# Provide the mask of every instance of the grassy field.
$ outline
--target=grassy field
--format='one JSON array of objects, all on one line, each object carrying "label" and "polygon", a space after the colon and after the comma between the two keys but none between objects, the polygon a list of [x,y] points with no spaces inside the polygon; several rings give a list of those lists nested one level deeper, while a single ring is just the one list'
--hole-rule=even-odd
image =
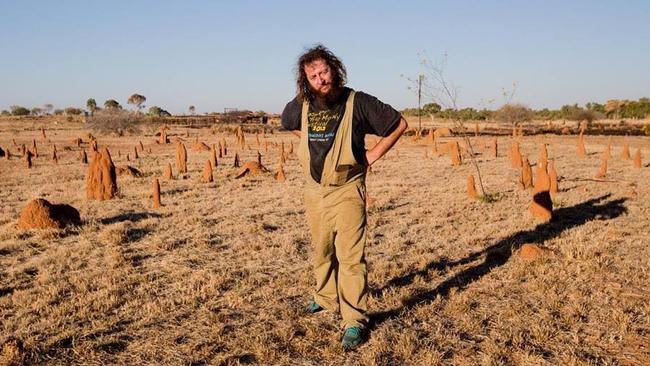
[{"label": "grassy field", "polygon": [[[302,199],[303,181],[295,155],[285,164],[286,183],[274,181],[272,174],[234,180],[233,156],[236,149],[234,135],[203,129],[171,128],[169,137],[183,137],[189,150],[188,175],[161,182],[163,208],[152,209],[151,178],[162,177],[163,166],[174,161],[174,144],[156,145],[153,128],[138,135],[122,137],[97,135],[99,146],[109,146],[116,166],[127,164],[126,157],[141,140],[146,150],[128,164],[142,171],[143,177],[118,176],[119,197],[104,202],[85,200],[86,165],[79,162],[75,137],[88,141],[85,124],[61,122],[53,124],[14,121],[0,123],[0,147],[18,154],[12,140],[30,147],[35,138],[40,155],[29,170],[19,157],[0,161],[0,345],[4,344],[0,364],[21,360],[26,364],[119,364],[230,365],[239,364],[324,365],[650,365],[650,138],[615,136],[607,179],[594,180],[608,136],[586,136],[587,158],[576,156],[575,136],[545,135],[518,137],[523,151],[534,165],[539,142],[545,142],[561,180],[552,223],[535,223],[528,211],[532,192],[517,190],[518,171],[511,168],[505,152],[513,137],[501,136],[498,159],[476,150],[486,189],[497,198],[492,204],[468,199],[465,179],[474,171],[467,158],[461,167],[452,167],[448,156],[435,156],[425,144],[404,137],[389,154],[377,163],[368,177],[369,236],[367,241],[372,329],[369,341],[354,353],[341,352],[338,314],[324,313],[306,316],[301,311],[311,296],[310,241]],[[21,210],[30,199],[39,197],[78,208],[83,225],[61,231],[20,231],[14,226]],[[201,171],[210,154],[189,149],[196,137],[210,145],[226,137],[230,153],[219,161],[214,183],[201,183]],[[517,255],[519,247],[530,242],[550,248],[553,254],[528,262]],[[633,152],[642,147],[645,167],[638,169],[618,157],[625,140]],[[274,172],[279,158],[279,148],[260,146],[264,164]],[[256,159],[258,148],[254,134],[245,136],[251,148],[239,152],[242,162]],[[279,132],[265,135],[269,142],[298,145],[296,136]],[[52,143],[57,145],[60,162],[56,166],[50,157]],[[46,127],[47,140],[42,138],[40,127]]]}]

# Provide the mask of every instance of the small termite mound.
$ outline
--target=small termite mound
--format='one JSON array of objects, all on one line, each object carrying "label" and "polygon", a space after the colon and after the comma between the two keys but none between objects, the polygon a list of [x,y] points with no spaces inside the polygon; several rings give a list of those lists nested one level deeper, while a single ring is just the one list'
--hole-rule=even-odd
[{"label": "small termite mound", "polygon": [[553,252],[549,249],[535,244],[523,244],[518,253],[518,256],[522,259],[526,261],[530,261],[535,260],[549,256]]},{"label": "small termite mound", "polygon": [[498,156],[498,142],[496,137],[494,137],[491,144],[491,154],[493,158],[497,158]]},{"label": "small termite mound", "polygon": [[452,130],[448,128],[437,128],[439,129],[435,129],[434,134],[435,137],[448,137],[452,135]]},{"label": "small termite mound", "polygon": [[142,173],[137,168],[127,165],[124,165],[116,167],[116,175],[121,176],[142,177]]},{"label": "small termite mound", "polygon": [[246,163],[240,168],[235,177],[237,179],[247,176],[253,176],[269,172],[269,170],[262,165],[255,161],[251,161]]},{"label": "small termite mound", "polygon": [[192,145],[192,150],[198,152],[206,151],[210,151],[211,150],[209,146],[203,142],[199,141],[195,141]]},{"label": "small termite mound", "polygon": [[66,204],[53,204],[42,198],[37,198],[29,202],[23,209],[17,222],[17,226],[21,229],[44,229],[51,228],[60,229],[70,225],[79,225],[81,222],[78,210],[71,206]]}]

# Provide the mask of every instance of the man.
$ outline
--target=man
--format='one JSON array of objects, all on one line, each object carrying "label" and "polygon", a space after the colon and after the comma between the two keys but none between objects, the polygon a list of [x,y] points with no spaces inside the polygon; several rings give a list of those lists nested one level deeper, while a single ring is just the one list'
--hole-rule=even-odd
[{"label": "man", "polygon": [[[342,345],[347,350],[354,349],[365,341],[368,322],[367,309],[367,274],[364,253],[366,238],[366,196],[365,177],[367,168],[384,155],[395,143],[407,128],[407,123],[395,109],[370,95],[345,87],[347,75],[343,63],[323,45],[317,45],[300,56],[297,65],[297,96],[287,104],[282,114],[282,126],[301,138],[298,155],[306,181],[304,196],[314,251],[313,261],[316,284],[314,299],[306,308],[307,313],[315,313],[321,310],[340,311],[344,330]],[[366,151],[364,144],[364,138],[367,133],[383,137],[375,146]]]}]

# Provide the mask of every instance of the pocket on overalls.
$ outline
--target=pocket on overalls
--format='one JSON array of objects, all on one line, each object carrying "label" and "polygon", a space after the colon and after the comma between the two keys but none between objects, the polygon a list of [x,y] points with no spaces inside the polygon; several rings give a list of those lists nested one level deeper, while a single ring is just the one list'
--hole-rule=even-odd
[{"label": "pocket on overalls", "polygon": [[332,175],[330,180],[329,185],[334,186],[340,186],[345,184],[348,180],[350,171],[352,170],[353,165],[340,165],[335,168],[334,172]]}]

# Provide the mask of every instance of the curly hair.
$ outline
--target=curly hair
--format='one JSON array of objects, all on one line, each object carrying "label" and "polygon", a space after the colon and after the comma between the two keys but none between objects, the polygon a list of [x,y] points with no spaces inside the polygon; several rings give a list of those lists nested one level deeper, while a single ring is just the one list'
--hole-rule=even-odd
[{"label": "curly hair", "polygon": [[298,100],[301,102],[305,100],[313,101],[315,97],[312,92],[304,69],[304,66],[317,60],[323,60],[330,68],[332,75],[332,84],[335,89],[341,89],[347,83],[347,72],[345,67],[339,58],[334,55],[328,48],[321,44],[317,44],[305,51],[298,59],[296,67],[296,91]]}]

